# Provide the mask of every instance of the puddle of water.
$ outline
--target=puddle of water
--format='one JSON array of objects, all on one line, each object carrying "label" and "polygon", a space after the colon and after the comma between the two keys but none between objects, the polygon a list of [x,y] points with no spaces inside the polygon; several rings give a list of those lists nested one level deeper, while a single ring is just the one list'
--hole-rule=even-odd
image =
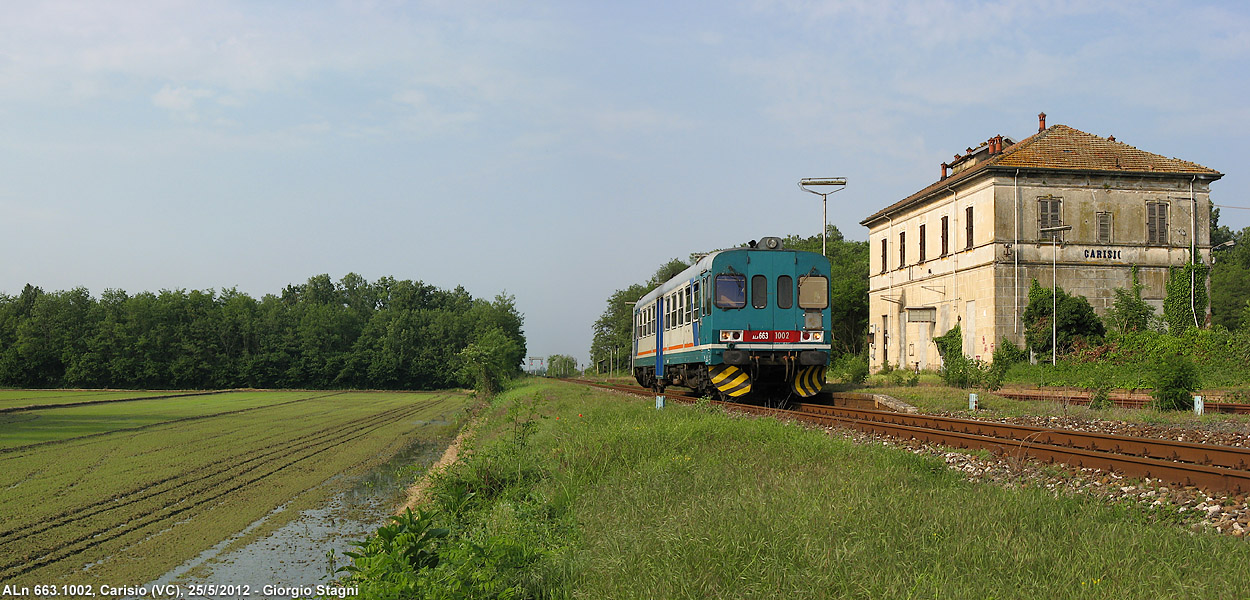
[{"label": "puddle of water", "polygon": [[[386,463],[361,477],[347,490],[339,493],[319,507],[303,511],[285,525],[241,548],[224,552],[232,542],[252,532],[270,518],[286,509],[285,505],[145,586],[149,591],[155,586],[178,585],[187,599],[197,597],[187,593],[193,585],[247,586],[251,598],[291,598],[291,588],[313,589],[318,585],[329,585],[333,579],[332,570],[351,561],[342,553],[354,549],[352,542],[360,541],[388,522],[392,512],[413,480],[442,455],[445,444],[418,442],[400,452]],[[266,586],[285,588],[270,594],[265,593]],[[333,550],[333,563],[328,553]]]}]

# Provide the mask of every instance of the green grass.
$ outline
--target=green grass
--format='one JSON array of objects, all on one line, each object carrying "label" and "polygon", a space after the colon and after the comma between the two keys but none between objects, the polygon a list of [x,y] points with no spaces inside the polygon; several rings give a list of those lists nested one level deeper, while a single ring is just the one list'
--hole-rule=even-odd
[{"label": "green grass", "polygon": [[[450,428],[439,423],[458,420],[469,398],[456,393],[276,392],[239,393],[106,404],[36,411],[39,420],[0,424],[3,439],[40,439],[46,443],[0,449],[0,580],[14,584],[147,582],[285,504],[307,506],[325,498],[352,479],[341,475],[360,475],[418,441],[446,440]],[[59,427],[75,428],[72,436],[48,439]]]},{"label": "green grass", "polygon": [[225,392],[216,394],[137,400],[126,402],[89,403],[73,406],[0,413],[0,450],[47,442],[147,427],[182,420],[230,414],[285,403],[332,395],[334,392],[307,392]]},{"label": "green grass", "polygon": [[[728,417],[716,411],[677,404],[658,412],[648,399],[634,400],[565,383],[544,381],[513,389],[496,404],[501,408],[485,426],[474,453],[436,487],[436,507],[455,534],[483,548],[513,548],[512,560],[464,560],[463,542],[445,541],[444,560],[482,567],[498,585],[488,598],[509,587],[524,597],[587,598],[1238,598],[1250,596],[1250,583],[1240,573],[1250,561],[1250,546],[1234,538],[1188,532],[1174,525],[1154,523],[1136,508],[1105,505],[1035,489],[1007,489],[968,483],[936,459],[886,447],[857,445],[822,431],[770,420]],[[538,393],[544,397],[539,418],[527,421],[502,410]],[[423,575],[448,597],[458,597],[449,565],[440,578]],[[517,444],[518,422],[534,423]]]},{"label": "green grass", "polygon": [[0,390],[0,409],[4,409],[53,404],[60,404],[110,401],[188,393],[173,391],[131,391],[109,390],[10,390]]}]

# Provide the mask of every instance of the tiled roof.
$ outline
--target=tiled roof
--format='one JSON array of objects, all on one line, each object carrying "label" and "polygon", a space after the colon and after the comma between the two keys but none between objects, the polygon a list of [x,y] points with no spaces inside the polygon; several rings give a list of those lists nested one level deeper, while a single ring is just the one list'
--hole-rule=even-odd
[{"label": "tiled roof", "polygon": [[1150,153],[1120,142],[1090,134],[1064,125],[1055,124],[1034,135],[1006,148],[1002,152],[941,180],[861,221],[865,226],[948,187],[994,168],[1005,169],[1051,169],[1069,171],[1099,171],[1124,173],[1197,175],[1212,179],[1221,178],[1222,173],[1192,162]]}]

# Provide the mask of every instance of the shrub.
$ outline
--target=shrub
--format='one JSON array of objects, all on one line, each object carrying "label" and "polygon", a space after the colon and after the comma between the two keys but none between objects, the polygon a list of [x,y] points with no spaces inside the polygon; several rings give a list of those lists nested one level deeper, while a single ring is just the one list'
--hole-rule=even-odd
[{"label": "shrub", "polygon": [[892,385],[900,387],[913,387],[919,384],[919,374],[913,370],[899,368],[890,372],[888,379]]},{"label": "shrub", "polygon": [[1104,384],[1090,389],[1091,397],[1089,407],[1094,410],[1101,410],[1109,408],[1114,405],[1109,396],[1109,387]]},{"label": "shrub", "polygon": [[866,380],[869,373],[869,365],[866,357],[862,355],[847,353],[838,358],[831,368],[832,374],[846,383],[855,384],[862,384]]},{"label": "shrub", "polygon": [[[1085,296],[1072,296],[1060,287],[1055,290],[1041,287],[1037,280],[1033,280],[1029,293],[1029,302],[1023,314],[1027,347],[1039,355],[1051,355],[1052,336],[1057,338],[1058,352],[1063,353],[1070,351],[1078,340],[1097,344],[1101,342],[1106,330],[1102,320],[1098,318]],[[1057,303],[1057,319],[1053,309]]]},{"label": "shrub", "polygon": [[1200,388],[1200,384],[1196,366],[1188,357],[1178,354],[1162,357],[1155,368],[1153,385],[1154,389],[1152,395],[1158,408],[1162,410],[1186,410],[1192,407],[1192,392]]},{"label": "shrub", "polygon": [[1012,341],[1005,337],[1003,337],[998,347],[995,348],[992,357],[992,363],[995,365],[1000,365],[1004,371],[1012,365],[1029,360],[1027,351],[1015,345]]},{"label": "shrub", "polygon": [[1143,300],[1141,294],[1143,287],[1138,276],[1138,268],[1135,264],[1131,269],[1132,281],[1131,289],[1118,288],[1114,289],[1115,299],[1112,306],[1106,314],[1106,320],[1113,330],[1120,332],[1139,331],[1147,331],[1155,318],[1153,306]]}]

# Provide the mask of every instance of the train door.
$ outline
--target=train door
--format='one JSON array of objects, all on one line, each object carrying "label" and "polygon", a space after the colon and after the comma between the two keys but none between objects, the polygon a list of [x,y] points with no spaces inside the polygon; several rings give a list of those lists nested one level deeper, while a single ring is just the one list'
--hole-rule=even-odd
[{"label": "train door", "polygon": [[781,273],[792,273],[794,269],[794,254],[787,252],[756,252],[750,256],[750,276],[748,280],[748,298],[751,311],[750,323],[748,329],[756,331],[774,331],[778,329],[794,329],[785,323],[794,320],[786,318],[793,312],[779,307],[776,274]]},{"label": "train door", "polygon": [[692,341],[695,347],[701,345],[700,329],[701,321],[702,293],[701,280],[698,276],[690,280],[691,299],[690,308],[692,327]]}]

